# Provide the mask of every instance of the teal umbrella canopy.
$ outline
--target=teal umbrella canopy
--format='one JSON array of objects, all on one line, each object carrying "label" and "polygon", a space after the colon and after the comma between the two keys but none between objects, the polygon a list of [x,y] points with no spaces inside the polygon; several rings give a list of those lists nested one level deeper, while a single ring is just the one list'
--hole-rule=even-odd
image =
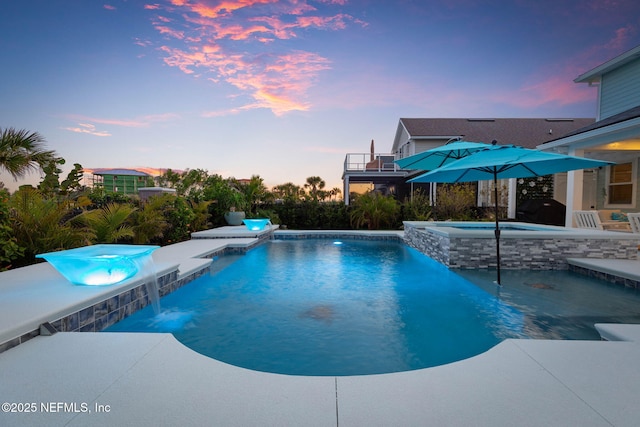
[{"label": "teal umbrella canopy", "polygon": [[[599,167],[614,164],[610,162],[539,151],[510,145],[501,146],[495,145],[475,152],[465,157],[409,180],[409,182],[426,182],[455,183],[479,181],[494,179],[494,200],[498,200],[497,179],[537,177],[574,170]],[[497,283],[501,287],[500,262],[500,243],[499,208],[496,202],[495,209],[495,228]]]},{"label": "teal umbrella canopy", "polygon": [[503,146],[491,146],[419,176],[410,180],[410,182],[444,182],[448,183],[467,182],[495,179],[536,177],[574,170],[599,167],[614,164],[609,162],[535,150],[509,145]]},{"label": "teal umbrella canopy", "polygon": [[440,167],[467,156],[479,150],[491,147],[491,145],[477,142],[460,141],[456,141],[401,159],[395,161],[402,169],[422,170],[429,171]]}]

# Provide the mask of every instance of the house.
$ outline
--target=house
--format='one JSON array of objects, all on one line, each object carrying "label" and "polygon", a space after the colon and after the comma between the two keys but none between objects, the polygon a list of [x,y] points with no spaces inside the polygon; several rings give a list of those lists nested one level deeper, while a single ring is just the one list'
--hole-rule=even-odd
[{"label": "house", "polygon": [[[411,171],[399,169],[393,161],[419,153],[455,140],[491,143],[494,139],[500,144],[512,144],[531,148],[594,123],[594,118],[568,118],[564,119],[528,118],[400,118],[390,154],[376,154],[372,147],[369,153],[350,153],[346,155],[343,176],[345,204],[349,204],[349,196],[351,192],[358,192],[358,186],[368,189],[393,194],[401,200],[419,185],[431,192],[435,187],[428,184],[407,184],[407,180],[424,171]],[[512,210],[515,215],[515,206]]]},{"label": "house", "polygon": [[598,89],[596,122],[580,128],[561,137],[537,146],[541,150],[550,151],[616,162],[616,164],[596,171],[575,171],[567,173],[566,184],[566,226],[573,226],[573,211],[587,209],[619,209],[623,211],[638,211],[638,159],[640,155],[640,45],[600,65],[576,78],[573,82],[590,84]]},{"label": "house", "polygon": [[91,172],[93,175],[93,187],[102,186],[106,192],[116,193],[128,195],[134,195],[138,194],[138,189],[142,187],[150,187],[154,185],[154,181],[152,176],[144,172],[131,169],[96,169]]}]

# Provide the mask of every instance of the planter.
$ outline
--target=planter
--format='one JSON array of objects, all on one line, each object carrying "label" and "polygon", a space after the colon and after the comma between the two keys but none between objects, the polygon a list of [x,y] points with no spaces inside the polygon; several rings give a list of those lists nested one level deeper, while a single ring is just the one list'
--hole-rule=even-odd
[{"label": "planter", "polygon": [[234,226],[238,226],[243,225],[243,221],[245,218],[245,212],[241,211],[230,211],[226,213],[225,212],[224,218],[228,225]]}]

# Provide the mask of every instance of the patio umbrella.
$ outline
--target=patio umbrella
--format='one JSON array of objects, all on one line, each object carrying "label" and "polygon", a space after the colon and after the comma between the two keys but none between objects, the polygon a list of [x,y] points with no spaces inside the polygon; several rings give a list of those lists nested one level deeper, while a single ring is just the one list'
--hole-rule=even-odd
[{"label": "patio umbrella", "polygon": [[452,183],[469,182],[493,179],[494,183],[495,209],[495,228],[497,267],[497,283],[501,286],[500,271],[500,252],[499,248],[500,232],[498,214],[498,196],[497,179],[537,177],[574,170],[599,167],[612,164],[611,162],[539,151],[510,145],[500,146],[494,145],[419,176],[410,180],[410,182],[435,182]]},{"label": "patio umbrella", "polygon": [[404,169],[422,170],[429,171],[438,168],[456,160],[460,159],[480,150],[491,147],[491,145],[483,143],[463,141],[454,141],[414,155],[401,159],[394,162]]}]

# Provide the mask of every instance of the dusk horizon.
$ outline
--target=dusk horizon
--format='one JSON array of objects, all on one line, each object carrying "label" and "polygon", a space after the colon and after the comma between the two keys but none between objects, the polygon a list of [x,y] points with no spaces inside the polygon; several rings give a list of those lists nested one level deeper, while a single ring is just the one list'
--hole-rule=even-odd
[{"label": "dusk horizon", "polygon": [[[475,2],[470,0],[381,2],[338,0],[165,0],[151,3],[124,0],[70,3],[54,0],[28,0],[5,4],[0,19],[0,46],[4,55],[0,73],[0,128],[26,129],[44,136],[47,147],[65,159],[64,176],[78,163],[88,169],[108,168],[203,169],[213,174],[244,179],[258,174],[269,187],[290,182],[302,186],[310,175],[323,177],[327,188],[342,187],[341,176],[346,153],[367,153],[373,139],[377,153],[389,153],[400,118],[596,118],[597,88],[573,82],[578,76],[640,44],[640,4],[632,0],[608,1]],[[41,178],[35,173],[18,182],[2,171],[0,179],[13,192],[21,183],[37,184]]]}]

